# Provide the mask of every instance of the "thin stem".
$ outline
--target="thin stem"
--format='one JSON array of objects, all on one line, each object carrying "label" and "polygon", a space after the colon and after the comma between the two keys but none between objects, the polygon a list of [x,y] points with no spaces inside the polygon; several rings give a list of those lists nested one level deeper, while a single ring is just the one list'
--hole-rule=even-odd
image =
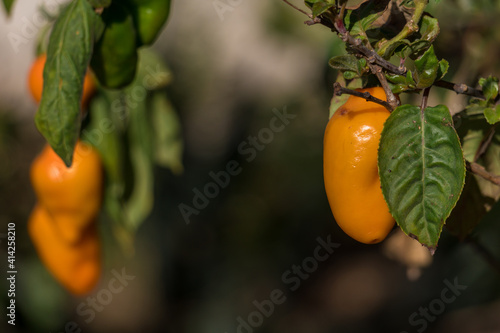
[{"label": "thin stem", "polygon": [[500,273],[500,262],[494,256],[490,251],[481,244],[475,238],[471,236],[467,236],[465,240],[465,241],[473,247],[486,261],[499,275]]},{"label": "thin stem", "polygon": [[453,91],[454,91],[458,94],[462,94],[474,97],[481,99],[485,99],[485,98],[481,90],[476,89],[466,85],[467,84],[457,84],[450,82],[442,80],[439,80],[434,83],[436,86],[447,89]]},{"label": "thin stem", "polygon": [[430,92],[430,87],[426,88],[425,87],[423,94],[420,108],[422,112],[424,111],[427,106],[429,96]]},{"label": "thin stem", "polygon": [[367,101],[373,102],[383,106],[389,110],[392,111],[391,106],[388,102],[384,101],[373,96],[370,93],[366,92],[361,92],[343,87],[338,82],[334,82],[334,95],[339,96],[344,95],[342,94],[347,94],[363,98]]},{"label": "thin stem", "polygon": [[380,66],[372,64],[369,64],[370,70],[371,68],[372,73],[376,75],[384,90],[386,94],[388,104],[391,106],[389,110],[391,112],[397,107],[399,102],[393,93],[382,70]]},{"label": "thin stem", "polygon": [[353,49],[358,53],[362,55],[366,58],[368,62],[376,64],[392,73],[402,75],[406,75],[406,69],[405,66],[399,67],[384,59],[375,51],[362,44],[361,40],[353,37],[348,32],[340,37],[345,41],[349,43],[352,49]]},{"label": "thin stem", "polygon": [[343,2],[338,16],[335,17],[334,22],[335,22],[334,25],[336,29],[341,36],[347,33],[347,31],[346,29],[343,21],[344,17],[346,2]]},{"label": "thin stem", "polygon": [[293,8],[306,15],[311,19],[313,19],[313,15],[309,13],[308,13],[300,8],[298,7],[286,0],[283,0],[284,2]]},{"label": "thin stem", "polygon": [[476,162],[487,150],[491,143],[496,132],[495,130],[496,126],[496,125],[490,128],[487,134],[482,140],[478,149],[475,154],[474,159],[473,161]]},{"label": "thin stem", "polygon": [[482,166],[477,163],[473,162],[466,161],[466,167],[469,171],[498,186],[500,186],[500,176],[493,174],[489,172]]},{"label": "thin stem", "polygon": [[[310,13],[308,13],[294,5],[287,0],[282,0],[287,4],[310,18],[306,23],[307,25],[321,24],[335,32],[339,33],[340,37],[344,42],[348,43],[355,52],[366,58],[368,62],[377,65],[391,73],[406,76],[407,70],[403,64],[398,67],[382,57],[375,51],[363,44],[360,39],[352,37],[344,27],[342,17],[337,16],[333,23],[331,19],[323,16],[315,17]],[[423,14],[424,8],[428,4],[428,0],[416,0],[416,9],[411,20],[409,20],[403,29],[399,34],[383,45],[379,51],[382,55],[390,45],[398,41],[412,32],[414,24],[417,24]],[[454,91],[458,94],[462,94],[484,100],[485,97],[482,91],[469,86],[465,84],[457,84],[442,80],[437,80],[433,85],[449,90]],[[495,100],[496,103],[500,102],[500,93]]]}]

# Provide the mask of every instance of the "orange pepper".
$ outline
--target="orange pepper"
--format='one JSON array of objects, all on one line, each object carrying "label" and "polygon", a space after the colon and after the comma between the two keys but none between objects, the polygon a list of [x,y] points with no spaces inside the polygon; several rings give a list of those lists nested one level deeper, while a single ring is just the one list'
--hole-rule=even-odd
[{"label": "orange pepper", "polygon": [[102,201],[103,181],[102,165],[100,157],[96,149],[80,141],[76,145],[72,166],[68,168],[50,146],[46,145],[42,152],[34,160],[31,167],[31,181],[39,202],[48,212],[62,238],[69,242],[77,242],[82,234],[82,230],[88,227],[96,218],[100,210]]},{"label": "orange pepper", "polygon": [[[395,222],[383,197],[378,171],[378,147],[384,123],[391,113],[381,105],[351,95],[347,102],[334,113],[327,125],[324,138],[324,176],[325,188],[331,209],[337,223],[346,234],[360,242],[369,244],[381,242],[391,230]],[[368,92],[379,99],[386,100],[385,92],[381,87],[359,90],[360,92]]]},{"label": "orange pepper", "polygon": [[28,232],[38,253],[40,258],[45,266],[60,283],[72,293],[76,295],[81,295],[90,292],[98,282],[100,274],[100,247],[96,224],[92,223],[85,229],[79,241],[73,244],[69,244],[61,239],[49,214],[40,204],[37,204],[34,209],[28,221]]}]

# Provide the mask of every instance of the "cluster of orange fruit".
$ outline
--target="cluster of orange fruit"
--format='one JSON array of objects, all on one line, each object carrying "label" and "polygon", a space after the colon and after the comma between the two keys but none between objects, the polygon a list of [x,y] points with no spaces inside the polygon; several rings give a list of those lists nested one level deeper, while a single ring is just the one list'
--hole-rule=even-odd
[{"label": "cluster of orange fruit", "polygon": [[[87,293],[92,290],[99,280],[101,267],[100,250],[100,244],[96,221],[102,202],[103,178],[101,158],[95,149],[80,141],[76,145],[72,164],[69,169],[49,145],[45,146],[40,154],[32,161],[30,176],[37,200],[28,222],[28,229],[30,237],[41,260],[57,281],[73,294],[79,295]],[[30,92],[38,103],[41,99],[43,84],[43,70],[46,59],[45,55],[41,55],[33,64],[28,77]],[[87,71],[85,78],[82,106],[86,104],[96,89],[91,76]]]}]

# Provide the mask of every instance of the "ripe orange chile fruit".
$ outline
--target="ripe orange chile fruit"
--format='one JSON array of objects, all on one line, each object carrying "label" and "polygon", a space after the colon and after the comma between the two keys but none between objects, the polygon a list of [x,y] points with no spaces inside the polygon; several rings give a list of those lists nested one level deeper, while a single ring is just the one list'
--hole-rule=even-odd
[{"label": "ripe orange chile fruit", "polygon": [[69,169],[48,144],[32,163],[30,175],[32,184],[40,205],[45,208],[53,220],[56,228],[62,238],[66,241],[72,243],[78,242],[83,231],[94,221],[98,214],[101,206],[103,179],[101,159],[96,149],[80,141],[75,148],[72,166]]},{"label": "ripe orange chile fruit", "polygon": [[[325,188],[331,209],[336,221],[343,231],[351,237],[360,242],[368,244],[378,243],[386,237],[393,227],[395,222],[383,197],[378,171],[377,157],[380,138],[384,123],[391,113],[381,105],[351,95],[347,102],[337,110],[331,118],[326,128],[324,139],[324,176]],[[381,87],[359,90],[360,92],[368,92],[379,99],[386,100],[386,95]]]},{"label": "ripe orange chile fruit", "polygon": [[37,203],[28,221],[28,231],[39,256],[45,266],[58,281],[73,294],[80,295],[90,292],[97,283],[100,275],[100,248],[96,225],[95,223],[91,224],[84,232],[82,237],[77,243],[69,244],[60,238],[52,220],[46,209]]},{"label": "ripe orange chile fruit", "polygon": [[[28,82],[30,91],[33,97],[38,104],[41,100],[43,87],[43,72],[46,60],[46,55],[42,54],[33,63],[28,76]],[[84,79],[82,98],[82,108],[86,107],[88,102],[96,90],[95,84],[93,79],[91,75],[87,69]]]}]

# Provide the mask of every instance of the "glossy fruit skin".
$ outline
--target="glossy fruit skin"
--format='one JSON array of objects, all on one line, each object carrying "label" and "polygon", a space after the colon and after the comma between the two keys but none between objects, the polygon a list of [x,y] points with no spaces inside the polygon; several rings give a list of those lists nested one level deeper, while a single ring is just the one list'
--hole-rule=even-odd
[{"label": "glossy fruit skin", "polygon": [[137,31],[138,45],[152,45],[157,38],[168,18],[170,12],[171,2],[170,0],[128,0],[127,2],[136,9],[133,13],[134,21]]},{"label": "glossy fruit skin", "polygon": [[72,293],[76,295],[82,295],[91,291],[98,282],[101,270],[100,247],[96,224],[92,223],[85,229],[81,238],[77,243],[69,244],[60,238],[53,220],[45,208],[38,204],[34,208],[28,222],[28,233],[40,258],[46,267],[56,279],[60,283]]},{"label": "glossy fruit skin", "polygon": [[79,242],[83,230],[93,222],[99,213],[102,201],[103,181],[102,163],[97,150],[80,141],[76,145],[72,166],[69,169],[48,144],[32,163],[30,172],[31,182],[40,205],[45,208],[52,219],[62,239],[70,243]]},{"label": "glossy fruit skin", "polygon": [[137,40],[138,46],[153,44],[157,38],[168,18],[170,12],[171,2],[170,0],[127,0],[125,1],[131,10],[133,17],[137,33]]},{"label": "glossy fruit skin", "polygon": [[136,41],[136,33],[131,12],[121,2],[113,1],[111,6],[105,9],[102,14],[102,18],[106,26],[104,31],[100,39],[95,45],[93,55],[91,61],[91,66],[96,76],[102,85],[108,88],[116,89],[125,87],[131,83],[135,77],[137,66],[138,57]]},{"label": "glossy fruit skin", "polygon": [[[38,104],[41,100],[42,96],[43,84],[43,72],[46,61],[46,54],[42,54],[36,58],[31,67],[28,76],[28,85],[32,96]],[[91,97],[95,94],[96,90],[96,86],[92,77],[89,70],[87,70],[84,79],[82,97],[82,109],[86,108]]]},{"label": "glossy fruit skin", "polygon": [[[328,123],[325,131],[324,142],[324,176],[325,188],[331,209],[337,223],[346,234],[360,242],[368,244],[378,243],[386,237],[393,227],[395,222],[383,197],[378,171],[377,157],[380,138],[384,123],[390,114],[388,110],[377,104],[355,96],[350,96],[347,102],[336,111]],[[358,91],[367,92],[380,99],[387,100],[383,88],[377,87]]]}]

